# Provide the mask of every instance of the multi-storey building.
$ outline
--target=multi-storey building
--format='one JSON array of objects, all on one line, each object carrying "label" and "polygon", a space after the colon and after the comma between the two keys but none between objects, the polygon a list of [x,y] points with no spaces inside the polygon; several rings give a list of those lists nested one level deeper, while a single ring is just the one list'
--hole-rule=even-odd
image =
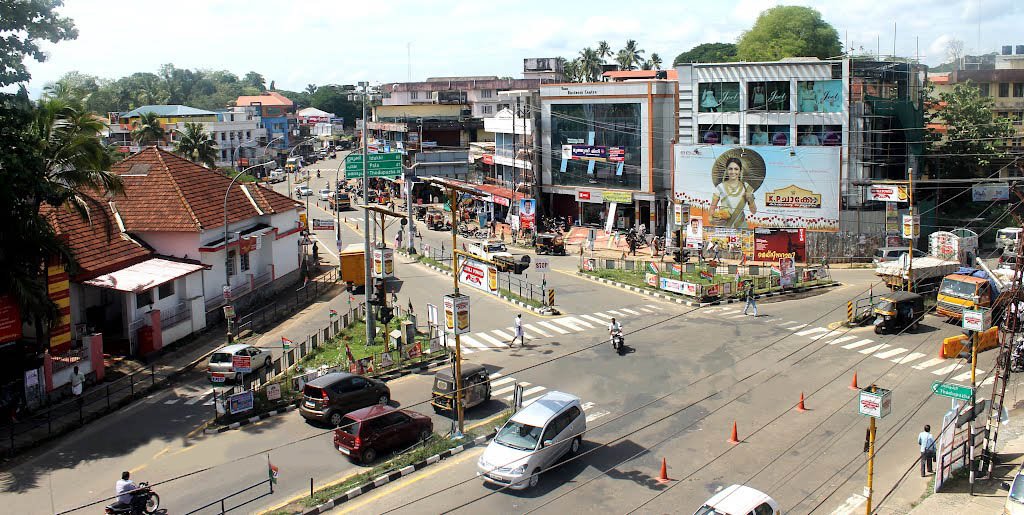
[{"label": "multi-storey building", "polygon": [[218,113],[182,105],[145,105],[124,113],[116,112],[107,113],[110,121],[107,138],[109,144],[118,146],[121,153],[135,153],[142,149],[132,139],[131,134],[143,114],[154,113],[161,126],[165,131],[163,139],[156,144],[167,149],[172,145],[174,134],[172,129],[187,122],[216,122],[218,118]]},{"label": "multi-storey building", "polygon": [[286,97],[275,91],[267,91],[259,95],[239,96],[235,102],[235,107],[252,107],[256,109],[261,123],[261,127],[267,131],[267,139],[273,141],[273,148],[280,150],[287,149],[290,145],[293,133],[291,125],[295,125],[294,112],[294,103]]},{"label": "multi-storey building", "polygon": [[443,104],[464,106],[462,116],[469,118],[485,118],[495,116],[498,110],[500,101],[499,92],[511,90],[537,90],[541,84],[554,81],[546,78],[510,79],[500,79],[496,76],[471,76],[467,77],[444,77],[430,78],[422,82],[413,82],[384,84],[380,88],[383,95],[383,106],[401,106],[431,104]]},{"label": "multi-storey building", "polygon": [[[1004,164],[1024,153],[1024,45],[1005,45],[995,59],[994,69],[977,69],[957,70],[950,73],[945,85],[937,87],[937,91],[951,90],[956,84],[962,84],[969,81],[978,87],[982,96],[991,97],[993,101],[992,110],[996,117],[1010,120],[1015,132],[1013,136],[999,142],[1002,150],[1010,155],[999,164]],[[1016,53],[1011,52],[1015,49]]]}]

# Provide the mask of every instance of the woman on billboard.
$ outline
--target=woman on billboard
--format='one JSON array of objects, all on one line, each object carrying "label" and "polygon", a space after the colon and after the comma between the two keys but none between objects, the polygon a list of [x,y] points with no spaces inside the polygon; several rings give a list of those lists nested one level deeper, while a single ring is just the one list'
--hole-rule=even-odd
[{"label": "woman on billboard", "polygon": [[[731,228],[748,228],[746,213],[749,209],[750,216],[756,214],[757,210],[754,194],[764,180],[764,163],[759,154],[750,150],[734,149],[717,158],[712,170],[712,179],[716,184],[709,211],[712,225]],[[758,170],[754,171],[745,171],[744,156],[754,162]]]}]

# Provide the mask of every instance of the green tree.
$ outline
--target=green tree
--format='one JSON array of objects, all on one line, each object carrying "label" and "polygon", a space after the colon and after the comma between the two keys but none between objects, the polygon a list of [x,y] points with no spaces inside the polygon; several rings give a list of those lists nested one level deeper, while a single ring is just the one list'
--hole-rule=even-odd
[{"label": "green tree", "polygon": [[133,122],[133,127],[131,134],[133,141],[143,146],[157,143],[163,139],[165,132],[157,114],[153,112],[140,113],[140,118]]},{"label": "green tree", "polygon": [[183,130],[178,131],[178,137],[174,151],[178,154],[193,162],[205,165],[209,168],[214,168],[217,154],[217,145],[201,123],[193,122],[185,122]]},{"label": "green tree", "polygon": [[823,20],[819,12],[813,8],[797,6],[778,6],[762,12],[752,28],[741,35],[737,45],[737,57],[743,61],[773,61],[788,57],[817,57],[822,59],[838,57],[843,52],[837,31],[828,23]]},{"label": "green tree", "polygon": [[603,64],[609,56],[610,58],[613,54],[610,46],[607,41],[603,40],[598,42],[597,51],[599,57],[602,61]]},{"label": "green tree", "polygon": [[673,62],[674,66],[690,63],[706,63],[727,62],[735,60],[737,53],[737,46],[732,43],[704,43],[694,47],[687,51],[677,55]]},{"label": "green tree", "polygon": [[306,93],[311,96],[316,93],[318,87],[314,84],[308,84],[305,89]]},{"label": "green tree", "polygon": [[940,106],[928,121],[943,123],[947,130],[944,136],[934,131],[929,131],[928,139],[932,142],[929,146],[941,178],[975,178],[989,175],[989,168],[994,160],[1007,157],[1000,147],[1005,139],[1015,134],[1010,119],[995,116],[993,109],[993,98],[982,96],[977,86],[969,82],[954,85],[953,91],[938,94],[938,102],[933,98],[928,101],[929,105]]},{"label": "green tree", "polygon": [[259,92],[263,92],[267,90],[265,83],[265,78],[260,74],[254,71],[251,71],[246,74],[242,80],[246,85],[256,88]]},{"label": "green tree", "polygon": [[598,80],[602,73],[602,61],[597,51],[590,47],[587,47],[580,51],[579,60],[579,67],[578,74],[582,76],[583,80],[594,82]]},{"label": "green tree", "polygon": [[658,53],[652,53],[649,58],[646,62],[650,65],[651,69],[660,70],[663,63],[662,59],[660,57]]},{"label": "green tree", "polygon": [[635,40],[629,39],[624,46],[617,54],[615,60],[619,64],[621,69],[626,70],[632,70],[642,63],[644,50],[638,48],[638,44]]},{"label": "green tree", "polygon": [[24,63],[25,57],[30,57],[39,62],[46,61],[46,54],[40,49],[38,41],[43,40],[53,43],[77,38],[78,33],[72,20],[58,15],[54,10],[64,4],[59,0],[0,0],[0,43],[0,87],[29,80],[31,76]]}]

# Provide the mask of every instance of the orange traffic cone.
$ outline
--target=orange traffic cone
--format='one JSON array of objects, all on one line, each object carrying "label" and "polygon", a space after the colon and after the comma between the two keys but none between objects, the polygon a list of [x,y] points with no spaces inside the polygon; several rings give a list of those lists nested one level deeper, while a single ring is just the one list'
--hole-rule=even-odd
[{"label": "orange traffic cone", "polygon": [[736,444],[740,443],[738,436],[737,428],[737,424],[734,420],[734,423],[732,429],[731,436],[728,441],[728,443],[732,444]]},{"label": "orange traffic cone", "polygon": [[800,400],[798,405],[796,409],[799,412],[804,412],[808,411],[805,406],[805,401],[804,394],[802,391],[800,395]]},{"label": "orange traffic cone", "polygon": [[860,390],[857,379],[857,374],[858,373],[854,372],[853,377],[851,383],[849,387],[852,390]]},{"label": "orange traffic cone", "polygon": [[664,457],[661,466],[660,474],[656,481],[662,484],[667,483],[671,481],[667,474],[667,463]]},{"label": "orange traffic cone", "polygon": [[944,345],[940,344],[938,354],[938,358],[941,359],[946,359],[946,356],[944,350]]}]

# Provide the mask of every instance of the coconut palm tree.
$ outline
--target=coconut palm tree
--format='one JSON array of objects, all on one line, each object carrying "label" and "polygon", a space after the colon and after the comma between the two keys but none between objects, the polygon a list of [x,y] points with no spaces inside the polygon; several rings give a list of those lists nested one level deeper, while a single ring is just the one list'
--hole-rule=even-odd
[{"label": "coconut palm tree", "polygon": [[193,162],[205,165],[209,168],[214,168],[217,154],[217,145],[201,123],[193,122],[188,122],[184,124],[184,129],[178,132],[179,137],[176,143],[174,152]]},{"label": "coconut palm tree", "polygon": [[601,59],[597,51],[590,47],[587,47],[581,50],[579,57],[580,65],[580,74],[585,80],[593,82],[598,80],[602,72]]},{"label": "coconut palm tree", "polygon": [[563,72],[569,82],[582,82],[580,75],[580,60],[577,58],[570,61],[563,62]]},{"label": "coconut palm tree", "polygon": [[603,63],[607,58],[613,55],[609,44],[604,40],[598,42],[597,52]]},{"label": "coconut palm tree", "polygon": [[305,89],[305,93],[309,95],[311,95],[315,94],[318,89],[318,87],[314,84],[308,84]]},{"label": "coconut palm tree", "polygon": [[637,42],[635,40],[629,39],[623,49],[619,51],[615,59],[623,70],[631,70],[636,68],[636,66],[642,63],[644,50],[638,48]]},{"label": "coconut palm tree", "polygon": [[651,64],[651,68],[655,70],[660,70],[663,63],[662,59],[660,57],[657,53],[652,53],[647,61]]},{"label": "coconut palm tree", "polygon": [[160,122],[159,117],[155,112],[146,112],[140,114],[139,119],[133,122],[133,128],[131,134],[133,140],[140,145],[146,145],[158,142],[163,139],[165,132]]}]

